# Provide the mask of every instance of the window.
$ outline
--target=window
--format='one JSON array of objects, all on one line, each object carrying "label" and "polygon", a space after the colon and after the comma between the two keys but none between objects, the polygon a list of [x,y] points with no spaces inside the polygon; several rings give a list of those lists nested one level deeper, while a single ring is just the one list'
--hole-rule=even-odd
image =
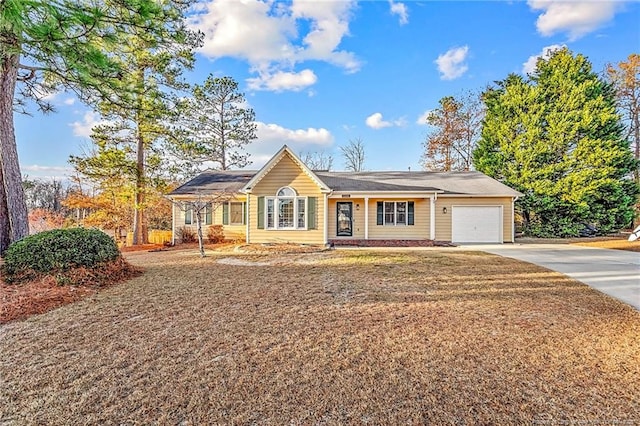
[{"label": "window", "polygon": [[267,228],[274,228],[274,222],[275,224],[274,216],[275,218],[274,205],[275,201],[272,197],[271,199],[267,199]]},{"label": "window", "polygon": [[294,228],[294,198],[278,198],[278,228]]},{"label": "window", "polygon": [[414,201],[402,201],[386,202],[379,201],[377,204],[377,225],[386,225],[390,226],[405,225],[414,225]]},{"label": "window", "polygon": [[[212,215],[213,211],[211,203],[209,203],[203,208],[200,207],[201,220],[203,225],[212,225]],[[184,221],[185,225],[197,224],[197,218],[193,206],[190,206],[185,209]],[[197,209],[199,207],[196,205]]]},{"label": "window", "polygon": [[303,198],[299,198],[297,199],[298,205],[297,211],[298,225],[297,223],[298,228],[306,228],[306,202],[307,200]]},{"label": "window", "polygon": [[244,225],[244,203],[240,202],[229,202],[230,221],[229,225]]},{"label": "window", "polygon": [[278,190],[275,197],[266,197],[266,207],[265,216],[267,229],[307,229],[307,207],[308,201],[307,197],[300,197],[292,187],[284,187]]}]

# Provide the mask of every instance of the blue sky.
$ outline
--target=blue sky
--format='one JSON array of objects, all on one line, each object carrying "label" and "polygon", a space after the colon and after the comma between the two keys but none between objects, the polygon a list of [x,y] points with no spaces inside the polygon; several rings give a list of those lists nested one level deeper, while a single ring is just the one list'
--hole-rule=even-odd
[{"label": "blue sky", "polygon": [[[626,60],[629,54],[640,52],[640,3],[617,1],[386,1],[312,1],[211,0],[199,2],[190,19],[190,25],[206,33],[205,44],[198,53],[196,67],[185,76],[191,83],[202,83],[209,73],[219,76],[230,76],[237,80],[256,116],[259,138],[248,147],[253,163],[249,168],[258,169],[285,143],[298,153],[323,151],[334,156],[334,169],[341,170],[344,166],[339,149],[351,139],[361,138],[365,144],[366,158],[365,167],[369,170],[419,170],[423,142],[429,130],[424,123],[424,113],[436,107],[442,96],[462,94],[465,90],[479,90],[511,73],[525,73],[538,56],[557,46],[568,46],[573,52],[586,55],[599,73],[607,64]],[[63,178],[73,172],[67,161],[70,155],[78,155],[90,146],[90,128],[101,118],[67,93],[57,93],[50,96],[58,112],[44,116],[34,111],[32,116],[16,116],[16,133],[22,173],[31,177]]]}]

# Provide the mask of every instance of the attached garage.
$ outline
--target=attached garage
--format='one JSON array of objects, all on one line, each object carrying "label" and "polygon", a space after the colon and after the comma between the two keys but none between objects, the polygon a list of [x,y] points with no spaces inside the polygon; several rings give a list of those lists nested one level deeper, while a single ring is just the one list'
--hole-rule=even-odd
[{"label": "attached garage", "polygon": [[503,206],[452,206],[451,218],[452,234],[452,241],[462,243],[503,243]]}]

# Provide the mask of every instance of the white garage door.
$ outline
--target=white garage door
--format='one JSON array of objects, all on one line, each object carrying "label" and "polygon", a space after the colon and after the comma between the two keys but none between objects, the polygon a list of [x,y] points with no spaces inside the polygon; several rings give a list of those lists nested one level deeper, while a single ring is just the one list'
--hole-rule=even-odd
[{"label": "white garage door", "polygon": [[452,242],[502,243],[502,206],[452,206]]}]

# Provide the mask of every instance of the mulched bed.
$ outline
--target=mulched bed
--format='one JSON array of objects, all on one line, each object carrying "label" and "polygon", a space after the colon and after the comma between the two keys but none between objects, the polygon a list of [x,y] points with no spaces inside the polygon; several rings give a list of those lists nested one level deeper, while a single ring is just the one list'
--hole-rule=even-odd
[{"label": "mulched bed", "polygon": [[18,285],[9,285],[0,280],[0,324],[19,319],[23,319],[33,315],[43,313],[63,305],[82,299],[95,293],[98,289],[88,287],[66,286],[61,286],[51,279],[40,279],[26,284]]},{"label": "mulched bed", "polygon": [[[0,324],[43,313],[67,304],[83,299],[96,293],[101,289],[115,285],[141,274],[141,268],[132,266],[122,258],[115,262],[92,270],[84,268],[41,276],[23,283],[6,284],[0,276]],[[69,284],[61,285],[61,281]]]}]

